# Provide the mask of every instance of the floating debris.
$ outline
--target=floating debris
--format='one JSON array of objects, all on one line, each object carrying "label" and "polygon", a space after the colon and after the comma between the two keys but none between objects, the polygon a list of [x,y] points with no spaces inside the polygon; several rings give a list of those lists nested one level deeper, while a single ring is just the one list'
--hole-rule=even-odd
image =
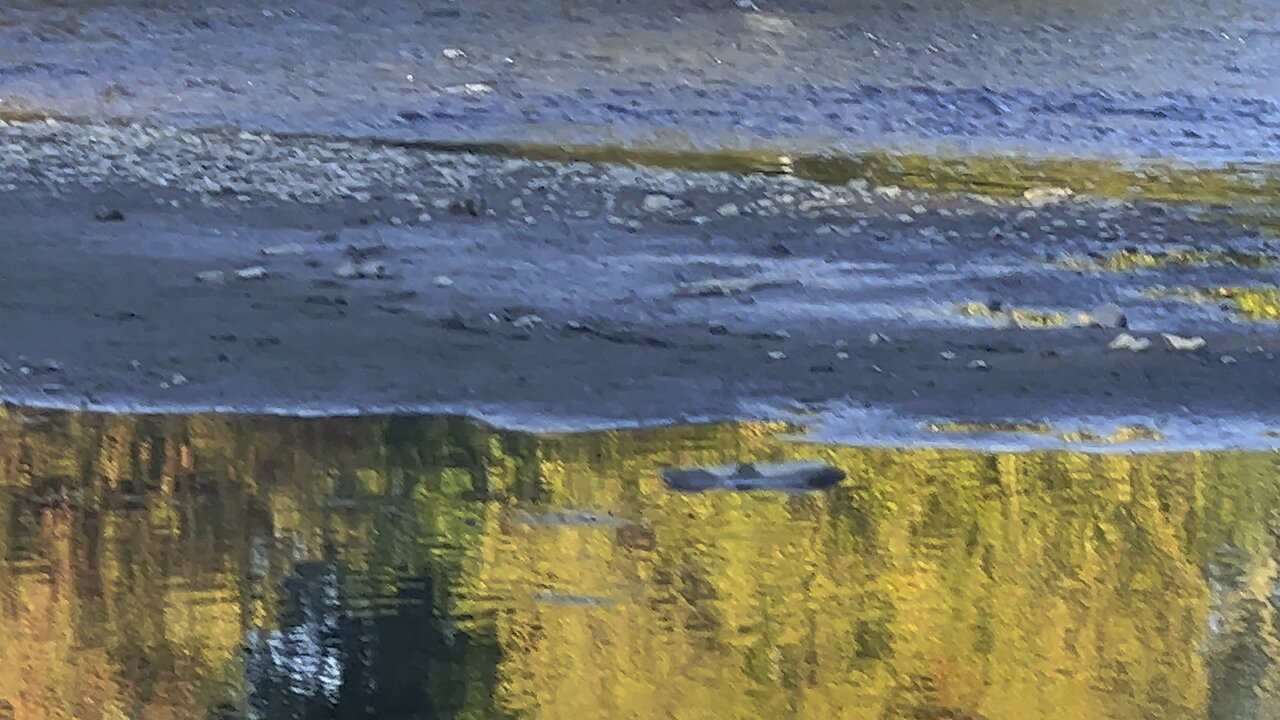
[{"label": "floating debris", "polygon": [[663,469],[660,474],[672,489],[693,492],[722,489],[727,490],[770,490],[793,491],[826,489],[840,482],[845,476],[843,471],[828,464],[816,462],[784,462],[758,465],[749,463],[727,466],[716,466],[703,468]]}]

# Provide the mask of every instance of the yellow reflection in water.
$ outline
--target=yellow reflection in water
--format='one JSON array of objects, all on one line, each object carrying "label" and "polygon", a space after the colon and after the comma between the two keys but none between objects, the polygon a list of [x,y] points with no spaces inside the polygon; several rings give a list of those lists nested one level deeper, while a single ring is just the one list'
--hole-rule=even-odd
[{"label": "yellow reflection in water", "polygon": [[[1096,455],[1060,452],[1016,455],[925,449],[893,451],[822,446],[782,441],[783,426],[747,424],[550,436],[501,433],[455,418],[288,421],[207,417],[129,418],[13,412],[0,428],[0,718],[243,718],[251,707],[259,717],[802,718],[1148,718],[1265,717],[1277,714],[1276,521],[1280,463],[1268,454]],[[829,492],[810,494],[668,491],[657,474],[659,466],[822,459],[843,468],[848,478]]]}]

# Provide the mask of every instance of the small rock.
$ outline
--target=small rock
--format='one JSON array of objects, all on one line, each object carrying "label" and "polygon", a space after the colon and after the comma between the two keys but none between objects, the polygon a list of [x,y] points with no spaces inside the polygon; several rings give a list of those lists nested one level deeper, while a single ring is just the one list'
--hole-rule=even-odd
[{"label": "small rock", "polygon": [[724,217],[734,217],[740,215],[740,209],[735,203],[726,203],[717,208],[717,213]]},{"label": "small rock", "polygon": [[296,242],[290,242],[277,245],[265,247],[261,250],[262,254],[266,256],[276,256],[299,255],[303,253],[304,249],[302,245]]},{"label": "small rock", "polygon": [[771,333],[772,337],[779,339],[791,339],[791,334],[787,330],[783,329],[779,329]]},{"label": "small rock", "polygon": [[1090,314],[1091,324],[1098,327],[1108,329],[1128,328],[1128,320],[1122,309],[1114,303],[1105,303],[1094,308]]},{"label": "small rock", "polygon": [[220,270],[201,271],[195,275],[195,279],[199,282],[210,284],[222,284],[225,280],[225,273]]},{"label": "small rock", "polygon": [[418,223],[424,224],[429,223],[433,221],[433,216],[428,212],[424,211],[420,212],[417,218]]},{"label": "small rock", "polygon": [[1162,337],[1168,348],[1175,351],[1188,352],[1199,350],[1207,346],[1207,341],[1201,336],[1186,337],[1165,333]]},{"label": "small rock", "polygon": [[183,374],[179,373],[173,373],[170,379],[170,384],[173,386],[179,386],[184,385],[189,381]]},{"label": "small rock", "polygon": [[135,359],[136,360],[131,360],[130,364],[130,368],[135,371],[140,371],[143,366],[139,361]]},{"label": "small rock", "polygon": [[1222,355],[1220,358],[1220,362],[1225,365],[1229,365],[1236,364],[1237,361],[1236,358],[1230,355]]},{"label": "small rock", "polygon": [[778,361],[786,359],[787,355],[783,351],[777,350],[773,350],[768,353],[769,360]]},{"label": "small rock", "polygon": [[979,359],[971,361],[967,364],[967,368],[974,370],[986,371],[990,370],[990,365],[983,360]]},{"label": "small rock", "polygon": [[874,332],[869,334],[868,339],[868,344],[875,345],[883,343],[889,343],[891,338],[881,333]]},{"label": "small rock", "polygon": [[243,280],[254,280],[266,278],[268,273],[265,267],[261,266],[251,266],[235,270],[236,277]]},{"label": "small rock", "polygon": [[1137,338],[1127,333],[1121,333],[1114,338],[1108,345],[1109,350],[1125,350],[1133,352],[1142,352],[1148,350],[1151,346],[1151,340],[1148,338]]},{"label": "small rock", "polygon": [[466,57],[466,53],[462,50],[458,48],[446,48],[442,50],[442,56],[449,60],[458,60]]},{"label": "small rock", "polygon": [[1023,194],[1024,200],[1030,205],[1037,207],[1064,201],[1074,195],[1073,191],[1067,188],[1055,187],[1034,187],[1026,190]]},{"label": "small rock", "polygon": [[531,330],[536,326],[543,323],[543,319],[539,316],[535,314],[527,314],[521,316],[511,323],[515,328],[526,330]]},{"label": "small rock", "polygon": [[435,286],[443,288],[451,287],[454,285],[454,281],[449,277],[445,275],[437,275],[432,281]]},{"label": "small rock", "polygon": [[658,194],[649,194],[644,199],[642,203],[642,208],[647,212],[662,212],[672,210],[676,205],[676,201],[672,198],[666,195]]},{"label": "small rock", "polygon": [[97,208],[94,213],[94,219],[100,222],[122,222],[125,218],[123,212],[118,209],[103,206]]},{"label": "small rock", "polygon": [[836,359],[838,360],[845,361],[849,360],[850,356],[849,353],[842,351],[836,353]]},{"label": "small rock", "polygon": [[950,361],[956,359],[956,353],[948,350],[949,351],[942,351],[939,356],[944,360]]},{"label": "small rock", "polygon": [[370,260],[361,262],[348,261],[341,264],[335,269],[335,274],[342,278],[381,278],[386,276],[386,265],[379,261]]}]

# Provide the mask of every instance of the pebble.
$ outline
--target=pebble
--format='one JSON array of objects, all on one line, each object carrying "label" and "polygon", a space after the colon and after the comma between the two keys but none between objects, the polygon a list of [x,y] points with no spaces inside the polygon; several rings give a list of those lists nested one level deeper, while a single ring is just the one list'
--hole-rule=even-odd
[{"label": "pebble", "polygon": [[1125,350],[1133,352],[1142,352],[1148,350],[1152,344],[1150,338],[1137,338],[1127,333],[1121,333],[1114,338],[1108,345],[1109,350]]},{"label": "pebble", "polygon": [[386,276],[386,265],[379,261],[370,260],[361,262],[347,261],[339,265],[334,271],[337,276],[343,278],[380,278]]},{"label": "pebble", "polygon": [[458,48],[446,48],[442,50],[442,56],[449,60],[458,60],[466,57],[466,53],[462,50]]},{"label": "pebble", "polygon": [[1229,365],[1236,364],[1237,361],[1236,358],[1230,355],[1222,355],[1220,358],[1220,362],[1225,365]]},{"label": "pebble", "polygon": [[1073,191],[1067,188],[1057,187],[1032,187],[1023,192],[1023,199],[1029,204],[1036,207],[1062,202],[1074,195]]},{"label": "pebble", "polygon": [[842,351],[836,353],[836,357],[838,360],[845,361],[849,360],[850,356],[849,353]]},{"label": "pebble", "polygon": [[956,353],[949,351],[942,351],[939,356],[944,360],[950,361],[956,359]]},{"label": "pebble", "polygon": [[1092,320],[1092,324],[1098,327],[1110,329],[1124,328],[1128,326],[1128,321],[1126,316],[1122,309],[1117,305],[1113,303],[1104,303],[1094,308],[1090,314]]},{"label": "pebble", "polygon": [[1175,351],[1189,352],[1204,349],[1207,345],[1207,341],[1201,336],[1186,337],[1165,333],[1162,337],[1168,348]]},{"label": "pebble", "polygon": [[647,212],[661,212],[668,211],[674,208],[676,204],[675,200],[669,196],[660,194],[649,194],[644,199],[642,203],[642,208]]},{"label": "pebble", "polygon": [[195,275],[195,279],[199,282],[210,284],[222,284],[225,280],[225,273],[220,270],[201,271]]},{"label": "pebble", "polygon": [[261,266],[251,266],[235,270],[236,277],[243,280],[253,280],[266,278],[268,273],[265,267]]},{"label": "pebble", "polygon": [[454,285],[454,281],[449,277],[445,275],[439,275],[434,277],[432,282],[435,286],[443,288],[447,287],[451,287]]},{"label": "pebble", "polygon": [[433,221],[433,217],[428,211],[423,211],[418,214],[417,218],[417,222],[423,224],[429,223]]},{"label": "pebble", "polygon": [[95,210],[94,215],[95,220],[102,222],[122,222],[125,218],[123,212],[118,209],[105,207],[99,207]]},{"label": "pebble", "polygon": [[986,371],[990,369],[990,365],[983,360],[978,359],[972,361],[967,364],[967,369]]},{"label": "pebble", "polygon": [[868,339],[868,344],[875,345],[890,342],[890,338],[883,334],[874,332],[869,334]]},{"label": "pebble", "polygon": [[724,217],[734,217],[740,215],[740,209],[735,203],[726,203],[717,208],[717,213]]},{"label": "pebble", "polygon": [[535,314],[527,314],[519,317],[512,323],[514,327],[525,330],[531,330],[536,326],[543,323],[543,319],[539,316]]},{"label": "pebble", "polygon": [[188,380],[183,374],[179,373],[173,373],[170,379],[170,385],[175,386],[185,385],[188,381]]},{"label": "pebble", "polygon": [[265,247],[261,250],[262,254],[266,256],[276,256],[299,255],[303,253],[304,249],[302,245],[296,242],[290,242],[277,245]]},{"label": "pebble", "polygon": [[768,353],[769,359],[776,361],[784,360],[787,356],[783,351],[777,350],[773,350]]}]

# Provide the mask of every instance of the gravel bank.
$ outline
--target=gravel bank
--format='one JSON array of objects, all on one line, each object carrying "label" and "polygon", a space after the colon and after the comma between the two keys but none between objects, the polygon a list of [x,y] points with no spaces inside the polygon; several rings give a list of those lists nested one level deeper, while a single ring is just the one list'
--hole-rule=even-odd
[{"label": "gravel bank", "polygon": [[[0,237],[0,310],[4,318],[0,394],[7,401],[72,407],[311,413],[442,411],[480,415],[521,427],[610,426],[818,411],[818,418],[865,418],[845,434],[888,441],[934,422],[1044,421],[1068,428],[1081,421],[1249,426],[1255,440],[1280,423],[1275,363],[1280,337],[1272,323],[1251,320],[1241,296],[1197,302],[1191,288],[1276,288],[1280,265],[1267,230],[1224,208],[1093,199],[1042,189],[1016,201],[873,186],[857,182],[832,187],[793,177],[680,172],[584,163],[560,164],[241,132],[192,134],[180,130],[36,123],[0,127],[0,206],[9,230]],[[1110,349],[1120,331],[1152,342],[1145,350]],[[1205,340],[1194,350],[1171,350],[1161,333]]]}]

